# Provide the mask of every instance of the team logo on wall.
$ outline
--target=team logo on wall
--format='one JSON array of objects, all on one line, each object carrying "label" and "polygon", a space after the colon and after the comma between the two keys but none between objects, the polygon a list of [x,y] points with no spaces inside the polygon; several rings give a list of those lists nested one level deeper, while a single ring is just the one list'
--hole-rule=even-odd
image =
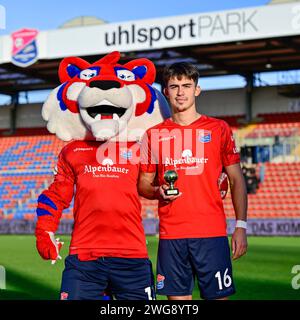
[{"label": "team logo on wall", "polygon": [[38,33],[38,31],[34,29],[21,29],[11,34],[12,39],[13,43],[12,52],[12,63],[18,66],[22,67],[26,67],[32,64],[36,61],[38,57],[38,53],[36,41]]}]

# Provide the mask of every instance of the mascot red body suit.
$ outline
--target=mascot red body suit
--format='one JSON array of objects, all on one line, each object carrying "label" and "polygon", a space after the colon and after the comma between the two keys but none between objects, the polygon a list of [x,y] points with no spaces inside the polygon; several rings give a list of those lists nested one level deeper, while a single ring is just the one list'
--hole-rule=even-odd
[{"label": "mascot red body suit", "polygon": [[54,236],[64,209],[68,208],[74,196],[74,226],[68,256],[65,261],[65,268],[62,279],[61,299],[102,299],[108,287],[116,299],[154,299],[151,263],[148,258],[145,237],[141,215],[141,205],[137,191],[137,182],[139,167],[140,146],[139,141],[145,130],[161,122],[170,115],[168,107],[163,97],[151,86],[155,78],[155,69],[153,63],[146,59],[137,59],[122,65],[118,63],[120,56],[119,52],[114,52],[91,64],[79,58],[66,58],[60,63],[59,76],[62,84],[51,93],[43,106],[42,115],[47,122],[47,127],[50,132],[55,134],[62,140],[71,142],[64,147],[59,155],[53,183],[38,198],[36,234],[38,252],[45,259],[51,259],[54,263],[59,257],[59,251],[62,244]]}]

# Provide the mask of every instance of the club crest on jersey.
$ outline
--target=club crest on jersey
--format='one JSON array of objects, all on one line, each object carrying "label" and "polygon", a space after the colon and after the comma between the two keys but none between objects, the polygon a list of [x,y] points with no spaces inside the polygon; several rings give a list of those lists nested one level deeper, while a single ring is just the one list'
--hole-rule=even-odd
[{"label": "club crest on jersey", "polygon": [[132,150],[126,148],[122,148],[121,150],[120,148],[120,156],[124,159],[129,160],[127,159],[132,159]]},{"label": "club crest on jersey", "polygon": [[159,290],[163,288],[164,287],[164,283],[165,277],[162,275],[158,274],[157,277],[157,289]]},{"label": "club crest on jersey", "polygon": [[209,143],[211,140],[211,131],[204,130],[199,133],[199,137],[198,138],[201,143]]}]

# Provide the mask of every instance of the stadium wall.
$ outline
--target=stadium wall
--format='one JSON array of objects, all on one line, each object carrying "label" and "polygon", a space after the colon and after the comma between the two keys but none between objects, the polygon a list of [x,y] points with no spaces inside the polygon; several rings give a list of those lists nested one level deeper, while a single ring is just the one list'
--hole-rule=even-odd
[{"label": "stadium wall", "polygon": [[[31,104],[21,104],[17,107],[17,111],[16,128],[20,128],[46,127],[46,122],[42,119],[41,115],[41,111],[42,103],[35,103]],[[9,129],[10,123],[10,111],[12,106],[8,105],[0,106],[0,129]]]},{"label": "stadium wall", "polygon": [[[250,236],[300,236],[300,219],[264,219],[248,219],[248,227],[247,234]],[[16,219],[12,220],[0,220],[0,234],[34,234],[35,228],[35,221],[31,220],[21,220]],[[153,235],[158,234],[158,219],[152,218],[142,220],[146,235]],[[58,234],[71,234],[73,229],[73,220],[61,220],[57,233]],[[236,223],[235,219],[227,219],[227,232],[230,236],[233,233]]]},{"label": "stadium wall", "polygon": [[[199,112],[212,116],[237,115],[241,115],[245,114],[246,104],[246,88],[239,88],[237,89],[215,90],[207,91],[203,91],[197,99],[197,108]],[[300,98],[289,98],[278,95],[277,91],[277,87],[257,87],[253,92],[253,105],[252,107],[253,117],[260,113],[273,113],[295,111],[300,111]],[[20,104],[17,109],[17,119],[16,124],[17,128],[23,128],[46,127],[46,123],[41,116],[41,111],[42,103],[34,103],[30,104]],[[0,129],[9,129],[10,123],[10,110],[11,106],[7,105],[8,106],[0,106]]]},{"label": "stadium wall", "polygon": [[10,106],[0,106],[0,129],[9,129],[10,121]]},{"label": "stadium wall", "polygon": [[[240,115],[245,114],[246,106],[246,88],[240,88],[238,89],[215,90],[207,91],[203,91],[197,99],[197,108],[199,112],[212,116],[233,115]],[[297,111],[300,106],[300,98],[292,98],[284,97],[278,94],[276,86],[270,86],[268,87],[257,87],[253,90],[252,103],[252,115],[254,117],[261,113],[273,113]],[[201,79],[200,84],[201,86]]]},{"label": "stadium wall", "polygon": [[41,114],[41,110],[42,104],[40,103],[36,103],[38,104],[21,105],[18,109],[17,114],[17,122],[16,124],[17,128],[23,127],[22,128],[40,127],[44,127],[46,126],[46,122],[42,119]]}]

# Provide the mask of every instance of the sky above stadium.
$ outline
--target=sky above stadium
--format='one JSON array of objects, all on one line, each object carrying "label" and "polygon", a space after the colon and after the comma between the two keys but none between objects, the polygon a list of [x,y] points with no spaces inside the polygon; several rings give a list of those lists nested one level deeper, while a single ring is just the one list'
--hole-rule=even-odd
[{"label": "sky above stadium", "polygon": [[56,29],[69,20],[79,16],[94,16],[108,22],[119,22],[169,16],[179,15],[202,12],[219,11],[230,9],[264,5],[271,1],[267,0],[216,0],[210,1],[188,0],[175,1],[173,0],[153,0],[149,1],[133,0],[87,0],[81,1],[75,0],[71,1],[53,0],[28,0],[24,1],[16,0],[0,0],[0,5],[4,6],[6,10],[6,30],[0,30],[0,35],[7,34],[24,27],[33,28],[40,30]]}]

